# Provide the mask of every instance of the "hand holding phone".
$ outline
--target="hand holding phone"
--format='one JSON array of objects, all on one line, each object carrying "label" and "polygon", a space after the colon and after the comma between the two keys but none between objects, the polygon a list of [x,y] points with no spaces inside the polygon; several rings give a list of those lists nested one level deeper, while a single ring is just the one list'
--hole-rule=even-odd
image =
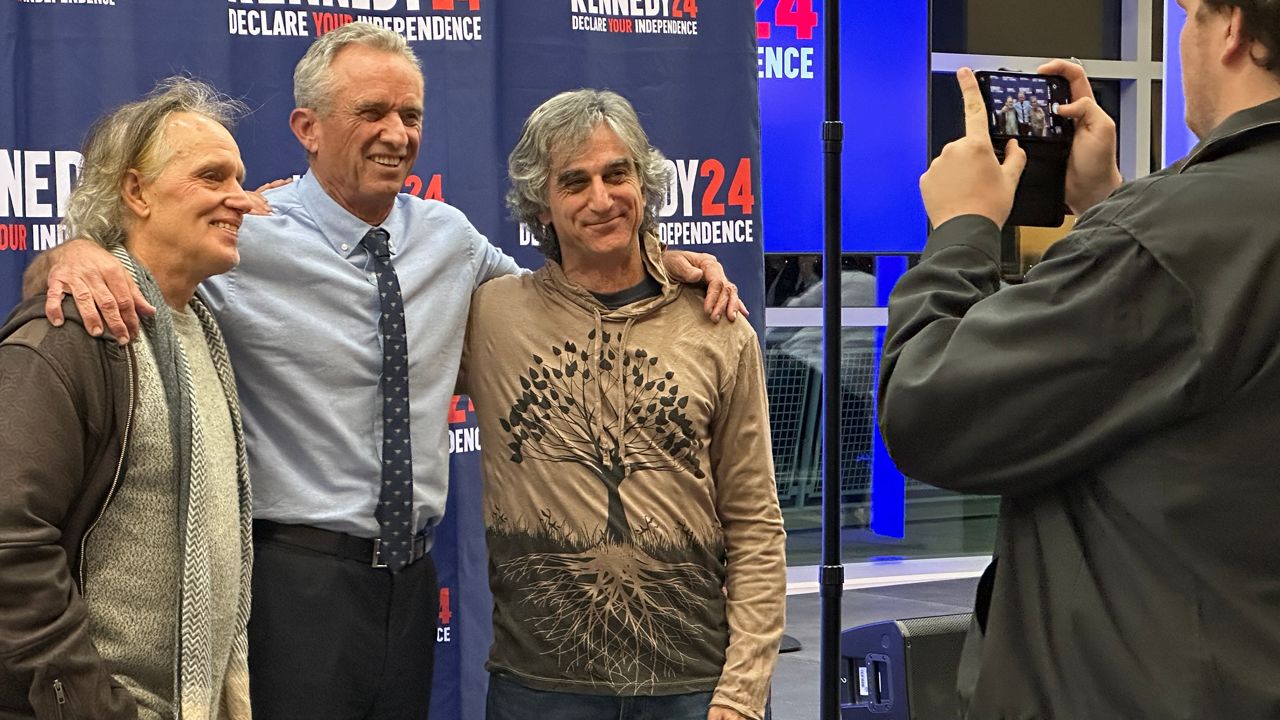
[{"label": "hand holding phone", "polygon": [[987,126],[997,157],[1003,158],[1003,148],[1010,139],[1016,139],[1027,154],[1027,166],[1020,180],[1008,222],[1015,225],[1057,227],[1064,221],[1067,165],[1074,131],[1074,121],[1060,113],[1061,108],[1071,103],[1070,82],[1060,75],[1043,75],[1000,72],[980,72],[975,74],[987,115]]},{"label": "hand holding phone", "polygon": [[1036,69],[1039,73],[1057,75],[1066,79],[1069,84],[1072,102],[1060,107],[1060,114],[1075,121],[1066,179],[1065,198],[1068,205],[1076,215],[1080,215],[1108,195],[1123,182],[1117,163],[1117,143],[1115,122],[1096,102],[1084,68],[1077,63],[1060,59],[1047,62]]},{"label": "hand holding phone", "polygon": [[1015,142],[1010,144],[1007,158],[1002,162],[997,160],[988,131],[987,114],[974,72],[963,67],[956,75],[964,98],[965,132],[963,137],[947,145],[922,177],[920,183],[922,198],[931,223],[935,228],[961,215],[979,215],[989,219],[998,226],[1003,226],[1008,218],[1016,190],[1027,156]]}]

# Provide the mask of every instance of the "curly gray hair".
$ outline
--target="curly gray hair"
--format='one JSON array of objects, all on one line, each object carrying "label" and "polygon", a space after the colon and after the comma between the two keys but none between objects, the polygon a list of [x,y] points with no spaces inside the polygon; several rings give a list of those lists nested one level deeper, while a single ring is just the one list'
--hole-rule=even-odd
[{"label": "curly gray hair", "polygon": [[671,173],[664,155],[651,145],[634,109],[626,99],[614,92],[590,89],[580,89],[556,95],[534,110],[525,123],[520,137],[508,159],[508,172],[512,185],[505,198],[514,219],[525,224],[537,240],[540,251],[547,257],[558,262],[561,258],[559,242],[553,227],[541,223],[538,217],[548,211],[548,186],[554,154],[572,152],[578,149],[600,125],[605,124],[617,134],[634,163],[645,204],[640,230],[642,236],[656,229],[658,213],[665,203]]},{"label": "curly gray hair", "polygon": [[293,78],[295,106],[315,110],[323,116],[332,109],[332,101],[335,90],[333,77],[329,70],[333,61],[341,49],[352,44],[359,45],[401,56],[414,67],[421,79],[423,75],[419,59],[402,36],[379,25],[361,21],[356,21],[324,34],[311,45],[295,67]]},{"label": "curly gray hair", "polygon": [[137,169],[146,181],[153,180],[168,163],[174,150],[166,141],[165,123],[173,113],[187,112],[206,116],[231,130],[237,120],[249,112],[244,103],[221,94],[209,84],[187,77],[175,76],[161,80],[143,99],[125,105],[98,119],[89,130],[81,152],[83,160],[77,184],[69,199],[63,223],[69,237],[90,239],[104,246],[124,243],[127,216],[120,188],[129,169]]}]

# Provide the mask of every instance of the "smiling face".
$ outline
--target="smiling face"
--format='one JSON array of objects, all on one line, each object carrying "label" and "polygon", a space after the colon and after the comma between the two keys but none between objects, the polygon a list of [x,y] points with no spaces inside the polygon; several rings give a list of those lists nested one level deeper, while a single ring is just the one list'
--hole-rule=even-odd
[{"label": "smiling face", "polygon": [[236,143],[225,127],[206,116],[178,111],[165,120],[162,148],[172,149],[164,165],[152,179],[145,179],[136,168],[129,171],[124,184],[125,203],[132,215],[127,231],[127,244],[159,279],[169,279],[191,289],[208,277],[231,270],[238,262],[237,235],[243,216],[250,208],[249,198],[242,187],[244,169]]},{"label": "smiling face", "polygon": [[384,220],[416,161],[421,138],[423,117],[423,79],[417,68],[401,55],[355,44],[340,49],[329,68],[333,90],[326,113],[299,107],[290,119],[295,133],[307,149],[312,170],[328,194],[351,213],[374,226]]},{"label": "smiling face", "polygon": [[580,147],[568,152],[553,152],[547,199],[548,208],[539,218],[542,223],[554,226],[561,250],[561,263],[567,274],[582,268],[595,268],[603,266],[633,268],[643,274],[639,242],[639,229],[643,218],[644,202],[635,164],[618,135],[606,124],[600,124]]}]

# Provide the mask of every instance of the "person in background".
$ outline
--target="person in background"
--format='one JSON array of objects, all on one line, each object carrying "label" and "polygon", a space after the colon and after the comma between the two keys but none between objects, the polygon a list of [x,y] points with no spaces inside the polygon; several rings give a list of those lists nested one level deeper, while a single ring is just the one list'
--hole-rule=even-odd
[{"label": "person in background", "polygon": [[1031,107],[1029,115],[1029,123],[1031,131],[1031,135],[1035,137],[1043,137],[1047,136],[1047,123],[1048,119],[1044,107],[1041,106],[1037,98],[1032,98],[1030,101]]},{"label": "person in background", "polygon": [[1015,107],[1013,98],[1010,96],[1005,99],[1003,107],[998,111],[999,125],[1004,133],[1010,136],[1016,136],[1019,130],[1018,125],[1017,112]]},{"label": "person in background", "polygon": [[1025,91],[1020,90],[1017,94],[1017,99],[1014,105],[1016,115],[1019,128],[1019,135],[1030,135],[1030,120],[1031,104],[1027,99]]}]

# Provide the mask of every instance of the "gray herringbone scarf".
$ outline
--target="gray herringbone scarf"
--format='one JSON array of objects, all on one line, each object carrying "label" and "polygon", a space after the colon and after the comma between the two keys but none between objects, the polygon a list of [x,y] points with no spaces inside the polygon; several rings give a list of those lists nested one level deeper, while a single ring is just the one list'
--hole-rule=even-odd
[{"label": "gray herringbone scarf", "polygon": [[[174,327],[172,314],[152,276],[120,245],[110,249],[131,273],[144,297],[158,310],[154,319],[143,321],[143,329],[150,341],[170,412],[170,430],[178,471],[179,542],[181,562],[176,635],[176,660],[174,670],[174,703],[176,720],[208,720],[217,688],[210,687],[212,672],[210,615],[212,590],[209,552],[208,483],[203,431],[188,365]],[[240,517],[242,568],[236,631],[229,667],[243,666],[247,657],[246,630],[250,607],[250,585],[252,558],[252,518],[248,468],[235,382],[226,348],[216,321],[198,295],[188,305],[201,324],[229,408],[236,445]]]}]

